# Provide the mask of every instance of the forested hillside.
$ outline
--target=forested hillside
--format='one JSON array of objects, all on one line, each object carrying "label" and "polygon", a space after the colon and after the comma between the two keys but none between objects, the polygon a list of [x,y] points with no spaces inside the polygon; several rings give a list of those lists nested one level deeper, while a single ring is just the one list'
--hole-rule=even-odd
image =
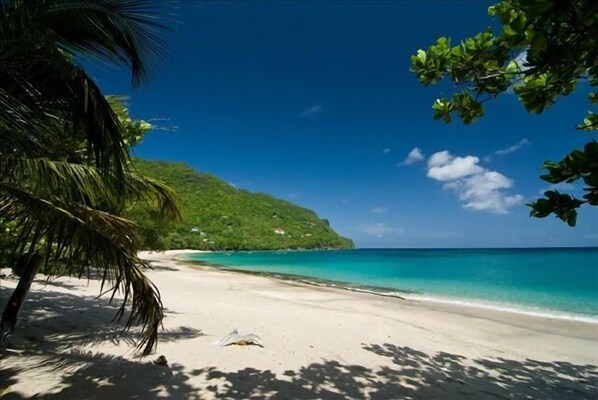
[{"label": "forested hillside", "polygon": [[187,248],[213,250],[255,250],[301,248],[309,249],[320,248],[350,248],[354,245],[351,240],[340,236],[330,227],[327,220],[321,219],[312,211],[262,193],[255,193],[237,189],[213,176],[198,172],[183,164],[135,159],[133,163],[133,170],[142,175],[161,180],[175,190],[179,199],[182,213],[182,222],[168,226],[160,226],[153,222],[147,213],[134,209],[130,210],[130,217],[140,225],[145,248],[176,249]]}]

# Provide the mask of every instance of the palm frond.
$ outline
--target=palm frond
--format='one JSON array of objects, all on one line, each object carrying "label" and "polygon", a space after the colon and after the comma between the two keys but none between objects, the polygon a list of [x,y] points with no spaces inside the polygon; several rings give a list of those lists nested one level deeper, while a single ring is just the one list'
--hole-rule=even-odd
[{"label": "palm frond", "polygon": [[116,203],[117,194],[113,188],[108,185],[106,179],[93,167],[82,164],[71,163],[63,161],[55,161],[45,158],[25,158],[9,156],[5,158],[5,162],[0,165],[0,177],[3,182],[17,185],[22,188],[26,188],[31,192],[43,197],[55,196],[67,201],[78,202],[96,208],[101,204],[112,205]]},{"label": "palm frond", "polygon": [[[36,141],[43,143],[52,139],[47,132],[60,132],[62,138],[73,138],[87,144],[88,159],[93,162],[104,173],[113,173],[122,174],[127,168],[128,155],[127,148],[123,140],[124,130],[116,115],[94,81],[90,79],[84,71],[70,62],[56,50],[51,58],[43,58],[29,64],[29,68],[19,71],[18,75],[24,78],[36,88],[34,93],[26,87],[15,85],[8,86],[6,103],[21,105],[21,110],[28,110],[29,122],[33,122],[42,129],[15,130],[14,135],[34,137]],[[21,153],[29,154],[28,148],[18,148]],[[8,79],[0,80],[0,85],[4,82],[8,83]],[[11,72],[10,77],[18,74]],[[12,112],[14,105],[8,109]],[[58,125],[52,129],[52,125]]]},{"label": "palm frond", "polygon": [[56,116],[51,115],[35,96],[31,94],[31,89],[18,89],[21,93],[25,93],[26,97],[15,93],[17,84],[11,74],[4,74],[0,70],[0,138],[0,155],[5,156],[26,154],[34,157],[49,153],[49,144],[63,142],[65,137],[61,137],[62,129],[52,129],[61,122]]},{"label": "palm frond", "polygon": [[92,166],[52,160],[45,158],[24,159],[19,157],[6,157],[3,163],[0,163],[0,180],[21,187],[26,187],[30,192],[43,197],[55,196],[64,201],[74,201],[95,208],[103,208],[107,210],[122,210],[127,203],[139,203],[143,206],[157,209],[159,218],[164,221],[179,221],[181,217],[175,192],[164,183],[154,179],[129,173],[121,177],[114,175],[106,177],[102,175]]},{"label": "palm frond", "polygon": [[123,139],[125,134],[124,129],[109,103],[93,80],[89,78],[85,71],[63,59],[63,66],[56,72],[62,72],[62,82],[64,86],[52,88],[58,93],[62,88],[68,90],[66,94],[70,100],[70,107],[73,132],[76,136],[80,131],[85,132],[90,151],[97,166],[104,172],[114,173],[121,175],[127,169],[128,149]]},{"label": "palm frond", "polygon": [[151,206],[158,211],[158,217],[163,221],[180,221],[181,215],[176,194],[173,189],[164,183],[155,179],[130,173],[124,177],[125,181],[124,187],[128,190],[127,196],[130,201],[136,202]]},{"label": "palm frond", "polygon": [[140,323],[143,327],[141,345],[148,351],[155,346],[158,328],[162,318],[162,307],[158,291],[141,271],[142,262],[136,256],[139,240],[133,223],[107,211],[120,211],[128,200],[157,204],[165,217],[176,218],[179,214],[172,192],[160,182],[128,175],[128,149],[123,139],[125,131],[117,116],[95,82],[76,61],[77,56],[92,56],[105,61],[126,66],[131,69],[133,83],[137,84],[145,80],[152,65],[161,56],[163,49],[160,33],[164,28],[157,20],[157,5],[163,17],[162,2],[145,0],[1,0],[0,5],[0,171],[0,220],[17,227],[14,254],[40,252],[46,257],[46,263],[57,260],[80,272],[92,266],[102,272],[102,286],[109,282],[114,293],[121,291],[125,299],[116,317],[123,317],[129,299],[133,306],[126,325]]},{"label": "palm frond", "polygon": [[[87,144],[87,157],[104,173],[114,173],[121,174],[127,169],[128,153],[127,148],[123,140],[124,130],[117,117],[97,86],[84,71],[71,63],[62,55],[54,50],[52,59],[47,53],[45,58],[31,60],[27,68],[0,74],[0,103],[6,107],[0,111],[0,131],[4,136],[13,138],[10,142],[0,146],[5,154],[12,152],[31,156],[36,147],[44,148],[44,144],[54,144],[67,138],[73,139]],[[21,81],[26,81],[28,85],[23,85]],[[32,143],[38,144],[29,148]]]},{"label": "palm frond", "polygon": [[[40,36],[47,39],[73,54],[90,55],[111,63],[119,63],[131,68],[133,83],[137,84],[145,80],[152,63],[162,58],[165,46],[161,38],[166,26],[161,22],[165,16],[164,2],[144,0],[22,0],[3,3],[2,12],[4,18],[0,20],[7,31],[20,32],[22,38],[24,27],[29,28],[26,34],[28,39],[39,39],[36,35],[41,32]],[[31,30],[32,25],[40,31]]]},{"label": "palm frond", "polygon": [[128,154],[123,139],[123,128],[114,112],[96,84],[73,60],[74,55],[91,55],[110,62],[123,63],[131,69],[133,81],[137,83],[144,80],[153,62],[161,57],[164,48],[159,34],[165,27],[157,21],[157,2],[141,0],[16,0],[0,2],[0,132],[4,136],[13,136],[14,140],[0,147],[0,153],[5,154],[14,149],[30,155],[32,142],[41,144],[51,135],[49,127],[57,121],[70,122],[62,127],[67,135],[87,140],[91,157],[102,171],[120,174],[125,171]]},{"label": "palm frond", "polygon": [[122,292],[124,299],[115,318],[121,319],[125,314],[130,299],[131,310],[126,323],[126,328],[139,323],[142,327],[142,335],[138,346],[147,353],[155,347],[159,328],[163,316],[161,299],[157,289],[142,272],[140,267],[145,264],[136,256],[138,239],[133,223],[123,218],[76,203],[63,201],[57,198],[42,198],[26,190],[7,183],[0,183],[0,214],[5,222],[12,223],[19,229],[19,236],[15,243],[15,251],[19,253],[39,251],[45,255],[46,261],[57,260],[73,267],[72,271],[80,270],[92,265],[101,272],[103,288],[105,284],[110,284],[113,295]]}]

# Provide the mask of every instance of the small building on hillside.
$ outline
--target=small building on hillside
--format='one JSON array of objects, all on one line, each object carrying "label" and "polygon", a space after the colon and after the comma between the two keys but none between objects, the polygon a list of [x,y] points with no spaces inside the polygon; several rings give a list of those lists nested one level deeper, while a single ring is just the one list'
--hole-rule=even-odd
[{"label": "small building on hillside", "polygon": [[279,228],[274,229],[274,233],[278,235],[284,235],[286,233],[284,229],[279,227]]}]

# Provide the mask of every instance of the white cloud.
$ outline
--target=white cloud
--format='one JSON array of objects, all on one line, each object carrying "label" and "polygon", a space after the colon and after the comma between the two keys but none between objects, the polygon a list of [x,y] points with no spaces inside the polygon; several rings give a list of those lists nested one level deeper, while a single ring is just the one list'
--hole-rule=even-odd
[{"label": "white cloud", "polygon": [[403,228],[396,228],[388,226],[386,223],[375,223],[373,224],[367,225],[363,227],[362,232],[363,232],[369,235],[379,237],[377,238],[382,238],[387,235],[394,234],[398,234],[403,233]]},{"label": "white cloud", "polygon": [[507,195],[504,191],[513,187],[513,181],[500,173],[495,171],[490,171],[478,165],[480,159],[474,156],[456,157],[446,150],[432,155],[428,161],[428,169],[427,176],[438,181],[445,182],[443,188],[454,191],[463,203],[463,207],[469,209],[477,211],[486,211],[501,214],[506,214],[510,208],[523,203],[524,197],[520,195]]},{"label": "white cloud", "polygon": [[517,151],[524,147],[533,144],[526,138],[523,139],[517,143],[506,148],[497,150],[491,155],[484,157],[484,161],[487,162],[491,161],[495,155],[497,156],[501,156],[501,157],[506,155]]},{"label": "white cloud", "polygon": [[516,151],[527,145],[531,145],[531,143],[526,137],[519,142],[518,143],[508,147],[504,149],[497,150],[494,154],[502,156]]},{"label": "white cloud", "polygon": [[372,209],[371,208],[370,213],[372,213],[379,214],[384,213],[388,211],[388,208],[386,207],[376,207]]},{"label": "white cloud", "polygon": [[428,169],[427,176],[433,179],[445,182],[446,181],[450,181],[481,173],[485,170],[482,167],[478,166],[479,158],[474,156],[458,157],[453,156],[447,151],[433,154],[428,163]]},{"label": "white cloud", "polygon": [[382,151],[383,154],[387,154],[391,153],[392,149],[390,148],[384,148]]},{"label": "white cloud", "polygon": [[317,105],[315,105],[304,110],[299,114],[299,116],[304,117],[314,116],[319,114],[322,112],[322,108],[321,106],[316,104]]},{"label": "white cloud", "polygon": [[415,163],[424,159],[424,156],[421,151],[422,150],[417,147],[410,151],[405,160],[398,165],[410,165]]},{"label": "white cloud", "polygon": [[[525,49],[518,54],[513,60],[513,61],[517,66],[520,72],[524,72],[530,69],[532,67],[527,64],[527,59],[528,51],[529,50]],[[517,76],[517,77],[511,79],[511,86],[504,92],[507,94],[514,95],[515,93],[513,88],[515,84],[519,83],[521,80],[521,78]]]},{"label": "white cloud", "polygon": [[524,198],[520,195],[509,196],[504,194],[501,190],[511,188],[513,184],[512,180],[501,174],[495,171],[487,171],[480,174],[474,175],[462,180],[458,180],[445,185],[446,188],[451,189],[455,191],[466,208],[478,211],[488,211],[500,214],[504,214],[508,213],[508,209],[523,202]]},{"label": "white cloud", "polygon": [[527,49],[522,51],[512,60],[518,65],[519,68],[522,72],[527,70],[531,68],[530,66],[526,66],[527,60],[527,53],[528,55]]},{"label": "white cloud", "polygon": [[435,153],[429,158],[428,163],[428,168],[442,166],[447,164],[451,161],[452,157],[448,150],[443,151]]}]

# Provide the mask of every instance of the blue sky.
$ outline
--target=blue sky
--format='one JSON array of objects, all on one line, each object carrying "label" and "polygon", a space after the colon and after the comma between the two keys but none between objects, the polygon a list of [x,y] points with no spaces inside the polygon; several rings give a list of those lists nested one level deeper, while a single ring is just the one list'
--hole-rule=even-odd
[{"label": "blue sky", "polygon": [[212,174],[242,189],[265,192],[315,210],[320,217],[329,219],[336,231],[353,239],[358,247],[479,247],[594,246],[598,244],[598,208],[581,210],[578,228],[572,229],[554,218],[531,219],[526,204],[549,186],[538,178],[542,161],[559,158],[588,141],[588,135],[573,130],[587,112],[587,87],[581,87],[576,94],[563,99],[542,115],[528,115],[513,94],[506,94],[487,104],[485,117],[469,127],[457,122],[448,125],[432,119],[431,103],[442,94],[443,86],[423,88],[409,71],[409,57],[419,48],[425,48],[441,36],[450,36],[454,41],[479,32],[494,23],[486,13],[488,1],[294,2],[270,1],[260,2],[182,1],[173,33],[165,38],[168,44],[167,60],[156,68],[147,87],[131,89],[127,72],[94,65],[91,71],[106,94],[128,94],[133,117],[145,119],[167,118],[156,123],[164,127],[176,127],[176,132],[160,131],[149,134],[134,152],[145,158],[184,162],[201,171]]}]

